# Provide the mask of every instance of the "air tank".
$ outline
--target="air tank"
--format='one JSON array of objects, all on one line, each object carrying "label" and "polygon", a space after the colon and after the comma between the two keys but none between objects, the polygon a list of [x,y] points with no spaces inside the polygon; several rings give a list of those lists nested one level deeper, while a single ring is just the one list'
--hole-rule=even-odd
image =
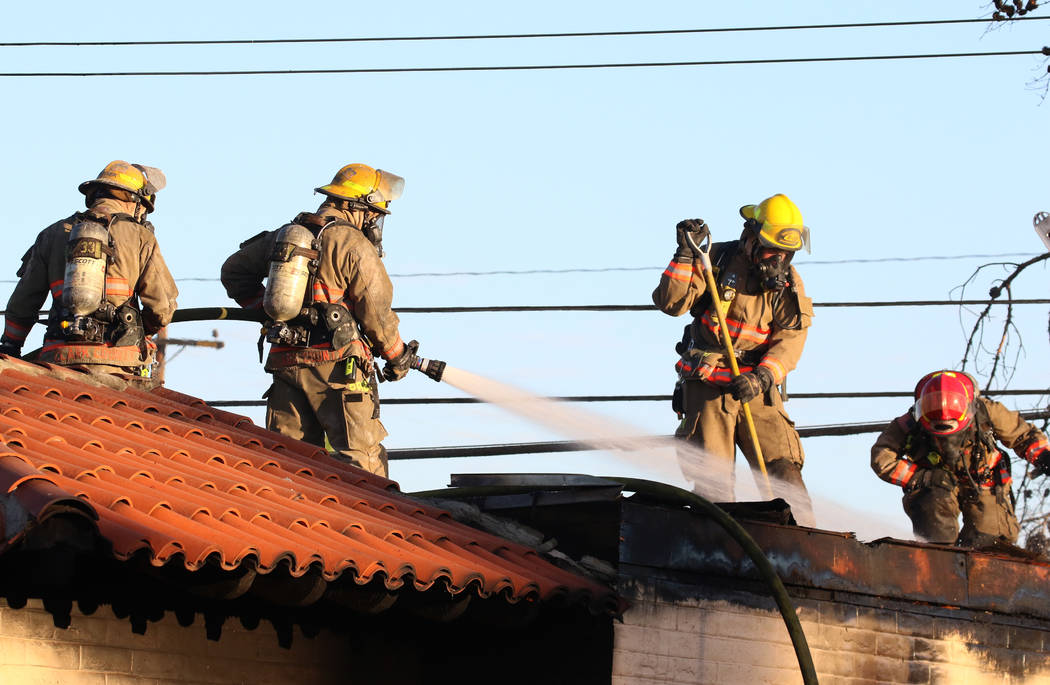
[{"label": "air tank", "polygon": [[298,224],[287,224],[279,230],[269,272],[263,300],[264,311],[273,321],[288,321],[298,316],[306,303],[306,289],[310,279],[310,255],[304,255],[302,251],[311,253],[314,236],[310,230]]},{"label": "air tank", "polygon": [[107,257],[102,248],[108,245],[109,236],[107,228],[99,223],[91,221],[81,221],[73,226],[69,232],[66,264],[62,294],[62,304],[71,316],[86,316],[94,313],[101,306],[105,293]]}]

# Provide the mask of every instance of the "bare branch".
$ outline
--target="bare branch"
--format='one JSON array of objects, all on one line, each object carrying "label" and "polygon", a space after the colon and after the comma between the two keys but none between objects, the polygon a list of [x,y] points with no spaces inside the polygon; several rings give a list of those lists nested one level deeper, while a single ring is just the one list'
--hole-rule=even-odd
[{"label": "bare branch", "polygon": [[[980,359],[990,359],[985,386],[986,392],[996,387],[1008,387],[1017,369],[1024,348],[1019,329],[1016,324],[1012,288],[1014,282],[1026,269],[1034,264],[1050,259],[1050,251],[1021,263],[990,263],[979,266],[964,283],[952,290],[953,297],[958,293],[960,301],[965,299],[966,289],[974,284],[988,267],[1001,267],[1007,272],[1004,278],[994,281],[988,292],[989,302],[978,312],[966,339],[966,345],[960,366],[964,371],[969,363],[976,371],[983,371]],[[1032,467],[1025,462],[1025,471],[1017,484],[1016,513],[1021,529],[1021,539],[1029,549],[1038,553],[1050,552],[1050,478],[1034,476]],[[1006,292],[1006,313],[1001,327],[996,327],[996,344],[992,347],[985,346],[985,334],[989,332],[988,324],[993,321],[992,306]],[[960,318],[973,311],[960,306]],[[1044,421],[1042,429],[1046,433],[1048,421]],[[1050,321],[1048,321],[1048,335],[1050,335]]]}]

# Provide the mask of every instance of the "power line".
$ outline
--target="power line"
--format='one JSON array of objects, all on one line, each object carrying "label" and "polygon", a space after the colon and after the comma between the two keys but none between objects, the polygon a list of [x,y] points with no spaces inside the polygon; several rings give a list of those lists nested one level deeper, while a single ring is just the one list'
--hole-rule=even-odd
[{"label": "power line", "polygon": [[1000,254],[948,255],[941,256],[935,255],[926,256],[906,257],[861,258],[834,260],[804,260],[799,266],[848,264],[869,263],[902,262],[933,261],[943,261],[967,259],[999,259],[1021,257],[1030,258],[1038,255],[1040,253],[1002,253]]},{"label": "power line", "polygon": [[[609,449],[615,451],[615,444],[608,447],[602,446],[600,437],[592,441],[557,441],[458,446],[391,449],[387,450],[388,457],[393,460],[406,460],[495,456],[592,451]],[[846,436],[880,432],[889,424],[890,420],[883,421],[848,424],[839,424],[797,428],[800,437]],[[1050,410],[1042,409],[1020,412],[1024,420],[1036,420],[1050,417]],[[639,436],[635,439],[641,441],[647,439],[670,440],[672,436],[660,435],[658,436]]]},{"label": "power line", "polygon": [[[389,273],[391,278],[440,277],[514,275],[539,275],[585,273],[630,272],[648,272],[663,271],[665,265],[653,266],[546,269],[539,269],[437,272]],[[999,254],[981,254],[907,257],[864,258],[833,260],[806,260],[800,263],[801,267],[847,264],[960,260],[973,259],[1002,259],[1018,257],[1031,258],[1039,253],[1001,253]],[[218,277],[185,277],[176,279],[177,282],[220,282]],[[0,284],[10,284],[17,283],[18,279],[0,279]]]},{"label": "power line", "polygon": [[[839,29],[917,26],[981,23],[994,23],[989,19],[960,19],[899,21],[855,23],[710,28],[539,33],[420,36],[358,37],[304,38],[167,40],[117,41],[41,41],[0,43],[0,47],[99,47],[156,46],[242,45],[383,42],[444,41],[518,39],[609,37],[776,31]],[[1034,21],[1050,19],[1041,17],[1016,17],[1011,21]]]},{"label": "power line", "polygon": [[994,304],[1007,305],[1048,304],[1050,299],[1036,299],[991,300],[927,300],[905,301],[880,301],[858,302],[832,302],[814,303],[814,306],[834,308],[851,307],[868,307],[917,306],[975,306],[986,305],[990,302]]},{"label": "power line", "polygon": [[[432,272],[391,273],[390,276],[396,278],[470,276],[513,275],[540,275],[582,273],[629,272],[642,271],[659,271],[665,269],[664,265],[658,266],[577,268],[551,269],[498,270],[478,271]],[[804,260],[797,265],[804,268],[815,265],[833,265],[848,264],[962,260],[973,259],[1001,259],[1022,257],[1031,258],[1039,253],[1000,253],[998,254],[938,255],[907,257],[858,258],[835,260]],[[219,280],[214,278],[184,279],[185,280]]]},{"label": "power line", "polygon": [[0,77],[12,78],[23,77],[134,77],[219,76],[307,75],[479,72],[573,70],[714,66],[817,63],[958,58],[1015,56],[1044,54],[1043,50],[878,55],[798,58],[767,58],[757,59],[611,63],[530,65],[415,67],[309,69],[204,70],[156,71],[72,72],[10,72],[0,73]]},{"label": "power line", "polygon": [[[474,314],[482,312],[639,312],[656,311],[655,305],[492,305],[475,307],[396,307],[395,311],[400,314]],[[851,307],[941,307],[980,306],[989,304],[988,299],[912,299],[908,300],[888,300],[884,302],[814,303],[813,307],[832,307],[836,308]],[[998,299],[990,300],[994,305],[1050,305],[1050,298],[1037,298],[1033,299]]]},{"label": "power line", "polygon": [[[578,312],[587,311],[602,312],[657,311],[653,304],[592,304],[588,305],[518,305],[415,307],[395,307],[394,311],[399,314],[508,313],[513,312]],[[1034,304],[1050,304],[1050,298],[994,300],[936,300],[890,301],[814,302],[813,307],[842,308],[911,307],[940,306],[982,306],[990,304],[1016,306]],[[261,310],[246,310],[235,307],[180,308],[173,315],[173,322],[232,320],[263,322],[266,317]],[[49,314],[48,309],[38,313],[42,316]],[[0,314],[6,315],[6,310],[1,310]]]},{"label": "power line", "polygon": [[[859,399],[882,398],[913,398],[914,391],[876,391],[874,392],[833,392],[811,393],[790,393],[790,399]],[[561,396],[547,398],[555,401],[579,403],[609,402],[670,401],[671,395],[659,394],[649,395],[613,395]],[[382,404],[387,405],[488,404],[485,400],[473,397],[431,397],[427,398],[391,398],[382,400]],[[981,394],[988,396],[1013,396],[1046,395],[1050,394],[1050,388],[1042,389],[1014,389],[985,391]],[[267,404],[265,400],[213,400],[205,402],[211,407],[240,407],[263,406]]]}]

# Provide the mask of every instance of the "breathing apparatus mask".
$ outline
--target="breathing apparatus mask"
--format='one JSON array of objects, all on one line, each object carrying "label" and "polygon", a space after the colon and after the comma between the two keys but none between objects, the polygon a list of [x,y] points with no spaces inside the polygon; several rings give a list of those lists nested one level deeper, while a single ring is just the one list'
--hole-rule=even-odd
[{"label": "breathing apparatus mask", "polygon": [[942,434],[928,433],[933,451],[940,455],[946,465],[953,469],[964,463],[963,454],[964,447],[972,441],[975,435],[975,424],[969,426],[952,434]]},{"label": "breathing apparatus mask", "polygon": [[758,276],[761,287],[765,290],[773,291],[782,289],[789,284],[790,266],[794,253],[790,251],[772,248],[762,244],[759,240],[752,238],[752,245],[750,253],[750,261],[755,272]]},{"label": "breathing apparatus mask", "polygon": [[361,228],[364,235],[373,243],[376,248],[380,258],[384,258],[384,251],[382,247],[382,243],[383,227],[386,214],[366,210],[366,217]]}]

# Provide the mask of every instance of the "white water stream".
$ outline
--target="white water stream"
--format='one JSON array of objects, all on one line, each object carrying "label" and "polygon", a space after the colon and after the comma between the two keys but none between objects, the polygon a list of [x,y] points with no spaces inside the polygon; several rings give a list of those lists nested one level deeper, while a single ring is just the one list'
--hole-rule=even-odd
[{"label": "white water stream", "polygon": [[[449,366],[444,371],[443,381],[469,394],[543,426],[567,439],[583,443],[600,450],[615,462],[643,469],[650,480],[682,486],[684,480],[707,497],[713,486],[709,474],[718,471],[716,464],[718,459],[695,445],[671,438],[645,436],[645,431],[622,421],[601,416],[568,403],[536,395],[516,387]],[[884,520],[873,520],[869,515],[855,511],[845,504],[810,495],[816,520],[805,523],[834,530],[855,532],[860,539],[867,540],[883,537],[912,538],[910,531],[893,527]],[[716,500],[721,501],[748,501],[769,499],[749,475],[737,476],[735,493],[719,492]],[[790,502],[799,500],[798,490],[780,481],[773,480],[774,495]],[[609,472],[591,475],[620,475],[612,463]],[[746,474],[750,474],[746,467],[739,467]]]}]

